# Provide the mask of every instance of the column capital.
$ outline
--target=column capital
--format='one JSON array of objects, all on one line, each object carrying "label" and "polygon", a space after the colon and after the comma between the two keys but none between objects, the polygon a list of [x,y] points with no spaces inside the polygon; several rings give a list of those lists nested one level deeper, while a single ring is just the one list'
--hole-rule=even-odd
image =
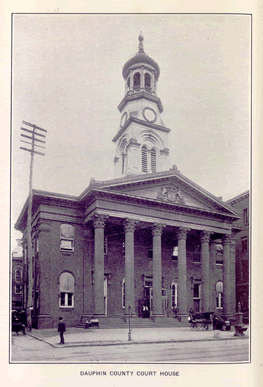
[{"label": "column capital", "polygon": [[204,230],[202,232],[201,230],[200,239],[201,243],[208,243],[210,242],[210,238],[213,233],[214,232]]},{"label": "column capital", "polygon": [[135,228],[135,225],[139,222],[138,220],[126,218],[123,223],[124,225],[125,233],[130,232],[134,232]]},{"label": "column capital", "polygon": [[99,214],[94,214],[93,219],[92,217],[94,228],[103,228],[104,230],[106,222],[106,221],[108,217],[107,215]]},{"label": "column capital", "polygon": [[178,241],[179,240],[186,240],[187,234],[190,230],[189,228],[181,227],[180,226],[177,232]]},{"label": "column capital", "polygon": [[167,226],[164,224],[157,223],[153,223],[152,226],[152,235],[155,236],[161,236],[162,234],[163,228]]},{"label": "column capital", "polygon": [[228,234],[225,234],[222,238],[222,244],[225,245],[230,245],[232,240],[232,236]]}]

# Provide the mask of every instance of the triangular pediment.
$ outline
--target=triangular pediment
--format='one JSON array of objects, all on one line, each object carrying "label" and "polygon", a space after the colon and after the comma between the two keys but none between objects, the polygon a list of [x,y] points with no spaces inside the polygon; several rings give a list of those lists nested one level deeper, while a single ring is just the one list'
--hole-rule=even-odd
[{"label": "triangular pediment", "polygon": [[178,171],[170,171],[150,174],[126,176],[125,178],[117,179],[109,181],[105,181],[101,184],[98,182],[97,188],[117,193],[124,195],[153,200],[163,203],[173,204],[192,209],[194,208],[207,211],[223,213],[227,215],[237,216],[231,207],[220,199],[211,194],[183,175]]}]

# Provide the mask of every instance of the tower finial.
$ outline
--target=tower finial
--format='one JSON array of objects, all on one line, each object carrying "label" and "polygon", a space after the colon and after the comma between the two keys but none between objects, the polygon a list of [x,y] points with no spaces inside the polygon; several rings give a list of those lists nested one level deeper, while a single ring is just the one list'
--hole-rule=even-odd
[{"label": "tower finial", "polygon": [[144,38],[142,34],[142,31],[140,31],[140,34],[138,38],[139,42],[139,53],[144,53],[144,51],[143,42]]}]

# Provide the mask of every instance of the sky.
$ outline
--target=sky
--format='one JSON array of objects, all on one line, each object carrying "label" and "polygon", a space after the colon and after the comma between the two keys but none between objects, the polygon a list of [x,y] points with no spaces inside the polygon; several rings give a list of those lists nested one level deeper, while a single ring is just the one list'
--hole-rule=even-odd
[{"label": "sky", "polygon": [[[102,14],[18,14],[13,17],[12,98],[11,228],[13,227],[28,195],[30,154],[20,149],[23,145],[20,135],[23,120],[47,129],[45,156],[35,156],[33,180],[33,188],[41,190],[74,195],[79,195],[89,184],[91,176],[98,180],[106,180],[114,177],[114,166],[115,146],[112,140],[118,130],[121,115],[117,108],[124,95],[124,81],[122,77],[122,68],[125,62],[138,52],[138,37],[141,30],[144,37],[144,50],[160,65],[160,75],[157,87],[157,94],[165,108],[161,118],[170,130],[170,165],[176,164],[181,173],[215,195],[227,200],[249,188],[250,124],[250,80],[251,76],[250,17],[245,15],[171,14],[164,15],[136,14],[132,15]],[[13,239],[19,238],[21,234],[14,232]]]}]

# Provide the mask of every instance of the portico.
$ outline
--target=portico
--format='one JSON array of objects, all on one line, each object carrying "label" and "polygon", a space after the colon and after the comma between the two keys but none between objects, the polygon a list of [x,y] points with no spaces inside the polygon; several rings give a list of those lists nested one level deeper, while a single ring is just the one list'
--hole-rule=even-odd
[{"label": "portico", "polygon": [[[118,262],[118,269],[123,272],[124,290],[123,299],[125,299],[121,314],[126,318],[131,310],[132,316],[139,316],[139,304],[145,297],[143,286],[140,284],[142,276],[152,278],[151,293],[152,298],[150,316],[154,320],[167,316],[167,310],[164,310],[163,298],[164,289],[167,294],[167,307],[171,316],[171,286],[172,280],[176,279],[178,284],[177,293],[177,304],[180,318],[188,317],[189,310],[197,304],[194,300],[193,282],[200,284],[200,311],[213,311],[216,307],[216,294],[215,290],[216,282],[220,280],[224,285],[224,311],[231,314],[234,289],[233,274],[230,267],[235,260],[230,248],[231,244],[231,225],[226,222],[228,215],[223,215],[226,221],[222,222],[223,213],[216,215],[214,211],[190,209],[175,201],[166,202],[149,200],[146,206],[147,198],[137,197],[106,190],[102,193],[98,187],[93,187],[92,194],[94,200],[91,212],[86,211],[85,224],[94,230],[94,294],[95,316],[100,317],[105,316],[104,305],[104,283],[105,273],[110,271],[111,283],[108,293],[108,303],[111,299],[111,290],[119,274],[111,266],[109,262],[104,266],[105,254],[105,238],[108,242],[114,237],[111,230],[113,226],[118,228],[118,235],[121,235],[122,247],[115,258]],[[223,265],[216,265],[217,258],[211,246],[218,241],[223,245]],[[172,250],[175,245],[178,249],[178,259],[172,263]],[[107,257],[112,255],[110,243],[107,248]],[[170,261],[167,257],[170,250]],[[194,259],[197,255],[199,260]]]}]

